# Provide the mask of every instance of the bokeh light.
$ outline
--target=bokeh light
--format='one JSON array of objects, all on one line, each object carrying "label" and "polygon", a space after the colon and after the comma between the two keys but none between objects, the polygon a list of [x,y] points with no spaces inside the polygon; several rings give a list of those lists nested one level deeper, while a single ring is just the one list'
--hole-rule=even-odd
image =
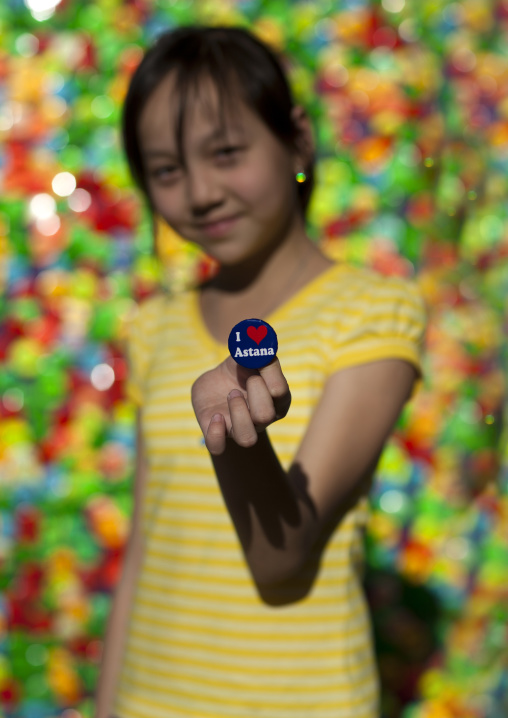
[{"label": "bokeh light", "polygon": [[58,195],[62,197],[68,196],[72,194],[76,188],[76,178],[71,173],[67,172],[57,173],[53,179],[52,184],[53,191]]}]

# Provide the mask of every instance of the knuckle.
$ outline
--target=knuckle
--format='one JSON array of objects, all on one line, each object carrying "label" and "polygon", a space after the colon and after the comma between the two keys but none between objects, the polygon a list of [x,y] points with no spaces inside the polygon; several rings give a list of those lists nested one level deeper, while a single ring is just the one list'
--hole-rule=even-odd
[{"label": "knuckle", "polygon": [[225,444],[222,442],[211,442],[208,444],[207,442],[207,448],[211,455],[217,456],[223,453],[225,449]]},{"label": "knuckle", "polygon": [[255,445],[257,441],[258,437],[256,432],[246,432],[241,433],[236,439],[237,443],[241,446],[245,448],[249,448]]},{"label": "knuckle", "polygon": [[258,410],[253,417],[254,423],[258,425],[268,425],[275,421],[276,417],[275,407],[268,408],[268,407],[261,410]]},{"label": "knuckle", "polygon": [[257,374],[251,374],[246,380],[246,384],[247,386],[251,385],[255,385],[257,383],[263,383],[264,381],[261,375]]},{"label": "knuckle", "polygon": [[270,393],[273,398],[280,399],[287,395],[288,391],[288,386],[285,381],[279,380],[281,381],[276,381],[271,384],[270,389]]}]

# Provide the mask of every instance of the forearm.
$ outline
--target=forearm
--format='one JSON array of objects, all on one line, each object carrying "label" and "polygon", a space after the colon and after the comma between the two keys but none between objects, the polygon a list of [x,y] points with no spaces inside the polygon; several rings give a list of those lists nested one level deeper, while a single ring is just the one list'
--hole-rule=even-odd
[{"label": "forearm", "polygon": [[96,695],[95,718],[112,718],[113,704],[115,698],[125,646],[125,642],[136,582],[142,558],[142,547],[138,544],[128,548],[124,562],[121,577],[116,589],[107,627]]},{"label": "forearm", "polygon": [[216,474],[225,502],[235,527],[253,577],[260,584],[269,584],[283,581],[297,573],[313,545],[320,529],[320,520],[307,489],[307,480],[297,463],[287,473],[281,465],[266,432],[261,432],[254,446],[247,448],[240,447],[233,440],[228,440],[226,449],[221,455],[212,457]]},{"label": "forearm", "polygon": [[289,407],[290,393],[278,362],[272,362],[256,375],[236,377],[227,360],[214,370],[204,374],[194,383],[192,393],[193,405],[210,453],[224,498],[255,581],[259,584],[274,584],[296,575],[311,556],[316,559],[320,544],[368,489],[379,457],[404,404],[409,397],[415,377],[415,367],[403,360],[389,359],[338,371],[329,378],[288,471],[283,470],[265,431],[259,430],[284,417]]}]

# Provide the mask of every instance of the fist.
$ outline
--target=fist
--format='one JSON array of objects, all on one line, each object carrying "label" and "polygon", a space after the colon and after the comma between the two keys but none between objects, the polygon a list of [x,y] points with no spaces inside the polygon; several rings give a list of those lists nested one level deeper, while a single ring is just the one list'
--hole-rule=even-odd
[{"label": "fist", "polygon": [[201,375],[193,384],[191,394],[193,409],[204,436],[206,445],[211,454],[219,455],[225,451],[227,437],[233,440],[239,445],[246,448],[253,446],[257,440],[257,435],[272,423],[284,417],[288,411],[292,400],[288,384],[282,372],[279,361],[276,357],[270,364],[258,370],[246,368],[239,365],[230,356],[215,368]]}]

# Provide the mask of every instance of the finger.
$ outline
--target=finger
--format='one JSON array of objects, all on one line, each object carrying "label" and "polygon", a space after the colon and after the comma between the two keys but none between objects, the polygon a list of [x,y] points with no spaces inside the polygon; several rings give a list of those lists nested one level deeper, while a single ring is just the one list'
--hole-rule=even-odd
[{"label": "finger", "polygon": [[283,418],[288,412],[291,402],[291,395],[287,381],[282,371],[280,363],[276,356],[275,359],[268,365],[259,369],[259,374],[263,379],[273,400],[277,419]]},{"label": "finger", "polygon": [[255,369],[251,369],[242,366],[235,362],[233,358],[230,355],[223,363],[223,368],[227,375],[232,378],[233,382],[238,385],[241,389],[245,389],[247,379],[254,374],[259,372]]},{"label": "finger", "polygon": [[226,445],[226,423],[222,414],[216,414],[212,417],[205,436],[205,443],[209,452],[214,455],[219,455],[224,452]]},{"label": "finger", "polygon": [[245,448],[253,446],[257,441],[257,432],[252,420],[246,401],[244,394],[240,391],[235,389],[228,396],[228,403],[231,422],[232,427],[231,432],[231,436],[237,444]]},{"label": "finger", "polygon": [[251,418],[258,432],[264,429],[276,420],[276,412],[273,399],[269,391],[263,378],[259,375],[252,375],[247,381],[247,400]]}]

